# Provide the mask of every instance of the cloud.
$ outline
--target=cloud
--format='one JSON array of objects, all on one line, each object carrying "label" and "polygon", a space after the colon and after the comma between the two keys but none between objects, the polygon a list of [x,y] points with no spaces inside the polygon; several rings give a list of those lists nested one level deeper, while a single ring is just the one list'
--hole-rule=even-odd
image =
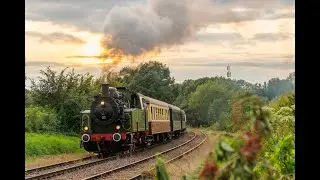
[{"label": "cloud", "polygon": [[40,68],[49,67],[66,68],[66,67],[73,68],[78,68],[83,69],[81,68],[88,69],[94,69],[98,70],[102,67],[101,66],[100,64],[83,64],[79,62],[61,62],[43,61],[28,61],[30,60],[26,61],[26,68]]},{"label": "cloud", "polygon": [[197,34],[195,38],[195,41],[200,42],[203,44],[205,43],[209,45],[220,45],[224,47],[227,47],[239,49],[243,49],[256,45],[256,42],[252,40],[244,38],[240,33],[200,33],[202,34]]},{"label": "cloud", "polygon": [[64,1],[48,0],[44,1],[40,0],[26,0],[25,7],[25,14],[26,20],[43,21],[50,21],[55,23],[60,24],[72,25],[80,29],[84,30],[88,30],[94,32],[101,32],[103,22],[109,10],[111,10],[114,5],[119,4],[123,4],[129,1],[132,2],[136,0],[120,0],[122,1],[114,0],[96,0],[92,1],[82,0],[72,0]]},{"label": "cloud", "polygon": [[264,42],[270,42],[277,41],[290,40],[294,39],[294,34],[292,33],[261,33],[253,34],[255,35],[251,38],[247,38],[243,37],[240,33],[202,33],[196,35],[195,40],[202,43],[206,43],[211,45],[215,44],[219,44],[223,46],[227,46],[235,48],[242,49],[248,48],[251,46],[255,46],[259,43]]},{"label": "cloud", "polygon": [[191,63],[181,64],[181,66],[189,66],[196,67],[194,66],[203,67],[227,67],[227,65],[230,65],[232,67],[247,67],[265,68],[278,69],[293,69],[295,68],[295,64],[292,62],[252,62],[248,62],[242,61],[244,62],[240,62],[222,63]]},{"label": "cloud", "polygon": [[28,31],[24,33],[26,34],[24,35],[32,37],[40,38],[39,41],[41,42],[45,42],[56,43],[54,42],[63,43],[81,44],[83,44],[87,42],[83,40],[70,34],[66,34],[61,32],[48,33],[46,34],[38,32],[32,31]]},{"label": "cloud", "polygon": [[240,40],[244,40],[244,37],[239,33],[201,33],[203,34],[198,34],[196,37],[197,40],[204,42],[208,41],[212,42],[217,41],[229,41]]},{"label": "cloud", "polygon": [[[103,24],[108,13],[116,6],[122,6],[129,4],[133,6],[137,6],[137,4],[146,4],[146,0],[97,0],[93,1],[81,0],[72,0],[64,1],[48,0],[44,1],[38,0],[26,0],[25,13],[26,20],[43,21],[50,21],[59,24],[63,24],[72,25],[80,29],[95,32],[103,32]],[[197,9],[198,1],[192,1],[195,2],[193,7],[197,10],[197,14],[207,18],[214,23],[218,23],[239,22],[260,19],[267,18],[271,19],[286,18],[292,18],[294,13],[291,11],[279,13],[275,9],[285,8],[294,6],[294,1],[290,0],[283,0],[279,1],[273,0],[228,0],[210,1],[214,2],[214,6],[209,6],[205,9],[201,8]],[[245,11],[233,11],[232,8],[243,7],[248,9]]]},{"label": "cloud", "polygon": [[[294,38],[292,34],[291,27],[294,22],[294,1],[288,0],[211,0],[214,4],[214,12],[209,9],[213,7],[201,8],[197,6],[197,2],[203,0],[194,0],[193,11],[199,13],[191,20],[196,22],[198,18],[203,18],[205,25],[207,22],[215,28],[214,32],[196,34],[191,40],[196,40],[184,44],[184,46],[174,46],[160,55],[167,56],[158,58],[159,61],[168,64],[170,68],[177,69],[189,69],[200,77],[208,75],[213,75],[217,73],[216,69],[222,69],[220,73],[224,74],[226,62],[230,62],[231,67],[233,68],[232,73],[238,69],[240,74],[245,70],[252,68],[257,70],[261,77],[274,76],[277,74],[266,74],[265,69],[275,69],[271,71],[283,71],[294,68],[294,64],[282,62],[292,58],[294,52],[289,51]],[[135,6],[146,4],[146,0],[97,0],[93,1],[81,0],[55,1],[57,0],[26,0],[25,15],[27,22],[32,22],[26,35],[39,38],[40,41],[53,42],[66,42],[62,39],[68,39],[67,41],[72,42],[71,37],[77,38],[88,30],[88,34],[101,33],[108,17],[112,9],[121,8],[128,5]],[[95,72],[100,70],[99,65],[75,63],[64,62],[64,57],[79,53],[76,47],[73,45],[68,44],[64,46],[52,46],[49,44],[39,45],[35,39],[30,39],[27,44],[27,57],[36,60],[45,60],[43,61],[27,61],[26,71],[32,73],[39,73],[39,69],[49,66],[60,68],[69,67],[74,67],[79,71]],[[191,77],[185,70],[176,75],[181,77],[181,80]],[[113,19],[120,18],[131,14],[126,11]],[[57,32],[62,34],[69,33],[69,38],[66,36],[60,37]],[[142,61],[138,61],[123,64],[134,65]],[[150,28],[154,27],[154,23],[146,23]],[[245,77],[258,78],[255,74],[252,77],[249,75]],[[53,59],[59,60],[57,62],[48,62]],[[275,39],[282,42],[274,44]],[[51,24],[44,28],[44,23]],[[205,61],[200,57],[208,57]],[[130,29],[134,26],[129,26],[125,28]],[[147,40],[141,43],[149,43]],[[53,52],[60,52],[49,55]],[[169,10],[167,7],[162,9]],[[41,24],[37,22],[46,22]],[[281,29],[281,26],[286,25]],[[151,17],[144,17],[147,19]]]},{"label": "cloud", "polygon": [[63,63],[56,62],[40,61],[26,61],[25,63],[27,68],[28,67],[32,67],[47,66],[52,66],[59,67],[63,67],[66,65]]},{"label": "cloud", "polygon": [[290,40],[294,38],[294,34],[288,33],[257,33],[259,34],[255,34],[253,38],[252,39],[252,40],[267,41],[273,41],[286,40],[290,39]]},{"label": "cloud", "polygon": [[[115,6],[107,15],[104,24],[104,37],[102,45],[106,49],[113,49],[120,50],[123,54],[128,55],[138,56],[150,51],[166,48],[176,45],[181,45],[187,42],[199,31],[203,28],[215,23],[236,23],[261,19],[267,19],[278,13],[283,13],[284,11],[268,9],[277,5],[275,1],[256,1],[250,0],[244,1],[240,1],[244,7],[233,8],[227,7],[217,7],[211,0],[196,0],[198,1],[186,0],[175,1],[167,0],[154,0],[147,3],[122,6]],[[235,24],[235,26],[241,26],[241,24]]]}]

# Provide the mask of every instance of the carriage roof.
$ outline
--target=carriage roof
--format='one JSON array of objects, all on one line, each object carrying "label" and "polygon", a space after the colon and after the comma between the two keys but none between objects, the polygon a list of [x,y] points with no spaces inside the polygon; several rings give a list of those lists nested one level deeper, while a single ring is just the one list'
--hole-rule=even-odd
[{"label": "carriage roof", "polygon": [[143,95],[139,93],[137,93],[140,97],[148,101],[152,104],[161,105],[159,106],[169,107],[169,104],[165,102],[151,98]]},{"label": "carriage roof", "polygon": [[182,110],[178,107],[170,104],[169,103],[169,108],[173,110],[180,111]]},{"label": "carriage roof", "polygon": [[80,114],[85,114],[90,113],[90,110],[85,110],[80,112],[82,113]]}]

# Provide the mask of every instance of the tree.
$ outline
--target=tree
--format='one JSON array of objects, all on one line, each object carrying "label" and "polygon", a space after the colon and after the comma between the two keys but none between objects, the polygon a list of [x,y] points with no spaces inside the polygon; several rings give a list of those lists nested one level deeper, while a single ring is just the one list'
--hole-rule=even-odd
[{"label": "tree", "polygon": [[268,81],[267,85],[266,94],[269,99],[274,99],[272,98],[277,97],[287,92],[293,91],[294,89],[293,79],[290,79],[293,78],[291,74],[291,77],[289,76],[291,78],[284,79],[280,80],[279,78],[273,78]]},{"label": "tree", "polygon": [[124,85],[123,80],[120,76],[119,73],[115,72],[111,69],[104,69],[104,71],[102,77],[100,77],[99,81],[102,82],[107,81],[111,87],[122,87]]},{"label": "tree", "polygon": [[198,112],[199,112],[198,119],[200,119],[202,124],[210,125],[214,121],[216,121],[223,120],[221,115],[225,112],[230,112],[230,96],[229,92],[225,86],[214,81],[210,81],[200,86],[199,85],[195,92],[191,94],[189,101],[189,106],[194,107],[192,108]]},{"label": "tree", "polygon": [[97,94],[100,90],[100,81],[96,79],[91,75],[87,74],[82,75],[80,74],[75,74],[74,69],[67,73],[66,74],[67,67],[59,73],[55,72],[49,67],[44,71],[40,71],[41,75],[37,83],[33,80],[31,80],[31,95],[34,105],[46,107],[47,106],[53,109],[55,109],[58,114],[60,127],[60,131],[72,131],[77,132],[80,126],[79,122],[80,116],[80,111],[84,109],[88,109],[93,96]]},{"label": "tree", "polygon": [[294,86],[295,84],[295,72],[292,73],[291,72],[287,78],[287,80],[289,80]]},{"label": "tree", "polygon": [[172,92],[174,82],[174,78],[170,77],[170,69],[161,63],[155,61],[151,61],[146,63],[141,63],[137,68],[133,68],[125,67],[120,71],[120,75],[123,76],[123,81],[127,88],[134,92],[138,92],[147,96],[164,101],[170,103],[174,102],[174,98]]}]

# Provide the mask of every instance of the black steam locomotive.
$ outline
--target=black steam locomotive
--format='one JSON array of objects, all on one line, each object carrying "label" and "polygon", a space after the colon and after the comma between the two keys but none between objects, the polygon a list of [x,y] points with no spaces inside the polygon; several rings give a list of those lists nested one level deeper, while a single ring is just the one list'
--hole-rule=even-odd
[{"label": "black steam locomotive", "polygon": [[133,151],[137,147],[142,147],[151,145],[153,143],[170,139],[175,136],[180,136],[186,129],[186,116],[184,111],[177,107],[161,101],[145,96],[141,94],[132,92],[123,87],[116,88],[108,86],[110,85],[106,83],[102,85],[102,93],[94,97],[90,110],[86,110],[81,113],[81,126],[82,130],[81,145],[87,151],[102,154],[112,154],[121,151]]}]

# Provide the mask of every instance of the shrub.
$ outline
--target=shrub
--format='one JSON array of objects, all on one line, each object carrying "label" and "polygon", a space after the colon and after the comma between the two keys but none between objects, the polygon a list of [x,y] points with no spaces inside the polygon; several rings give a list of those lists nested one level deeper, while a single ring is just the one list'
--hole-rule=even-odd
[{"label": "shrub", "polygon": [[25,132],[52,132],[58,130],[59,126],[58,118],[56,112],[52,109],[45,107],[35,106],[31,106],[26,108],[25,109]]}]

